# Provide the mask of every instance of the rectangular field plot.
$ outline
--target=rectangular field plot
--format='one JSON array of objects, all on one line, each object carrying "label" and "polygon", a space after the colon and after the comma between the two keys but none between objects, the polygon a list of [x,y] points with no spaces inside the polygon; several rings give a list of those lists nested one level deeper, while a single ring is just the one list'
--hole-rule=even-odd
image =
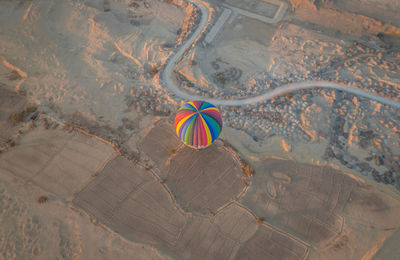
[{"label": "rectangular field plot", "polygon": [[264,16],[268,18],[274,18],[280,6],[279,2],[275,3],[263,1],[255,0],[226,0],[225,3],[237,8],[245,10],[254,13]]},{"label": "rectangular field plot", "polygon": [[94,138],[75,132],[70,133],[61,129],[52,130],[48,129],[36,128],[21,138],[18,145],[14,148],[0,155],[0,172],[3,171],[9,172],[17,176],[33,182],[42,188],[55,194],[64,195],[72,194],[82,188],[87,182],[108,160],[114,156],[115,152],[110,146]]},{"label": "rectangular field plot", "polygon": [[168,193],[157,180],[152,177],[150,173],[122,157],[118,157],[108,163],[102,172],[84,189],[76,195],[73,203],[84,210],[104,224],[108,226],[118,233],[133,241],[168,247],[174,245],[185,223],[185,216],[176,210]]}]

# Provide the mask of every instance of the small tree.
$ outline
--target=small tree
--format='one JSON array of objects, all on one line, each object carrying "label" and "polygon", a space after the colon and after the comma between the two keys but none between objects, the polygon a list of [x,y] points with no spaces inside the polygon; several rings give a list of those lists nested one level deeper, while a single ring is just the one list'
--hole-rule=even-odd
[{"label": "small tree", "polygon": [[159,70],[157,66],[153,66],[152,68],[148,70],[148,72],[151,76],[155,76],[158,72]]},{"label": "small tree", "polygon": [[17,124],[23,121],[23,113],[19,112],[13,112],[11,116],[10,115],[10,120],[15,124]]},{"label": "small tree", "polygon": [[254,171],[252,167],[250,165],[246,164],[243,168],[244,173],[247,177],[251,177],[253,175]]},{"label": "small tree", "polygon": [[260,224],[265,221],[265,218],[263,217],[256,217],[256,223],[259,224]]},{"label": "small tree", "polygon": [[293,98],[293,95],[287,92],[286,94],[285,92],[285,97],[290,100],[291,99]]},{"label": "small tree", "polygon": [[48,197],[46,196],[40,196],[38,200],[39,203],[42,204],[48,201]]}]

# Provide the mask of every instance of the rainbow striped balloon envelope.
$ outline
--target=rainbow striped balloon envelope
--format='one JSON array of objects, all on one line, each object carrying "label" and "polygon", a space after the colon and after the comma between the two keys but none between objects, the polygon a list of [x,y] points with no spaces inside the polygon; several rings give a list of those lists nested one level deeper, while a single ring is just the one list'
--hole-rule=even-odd
[{"label": "rainbow striped balloon envelope", "polygon": [[175,118],[175,129],[178,137],[187,145],[196,149],[208,147],[210,145],[218,138],[221,132],[223,124],[222,118],[219,110],[213,105],[204,101],[191,101],[184,104],[178,111]]}]

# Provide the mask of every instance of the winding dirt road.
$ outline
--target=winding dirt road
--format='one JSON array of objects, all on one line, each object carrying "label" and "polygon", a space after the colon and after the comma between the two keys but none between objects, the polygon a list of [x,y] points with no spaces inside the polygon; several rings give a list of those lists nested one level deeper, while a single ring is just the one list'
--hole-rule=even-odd
[{"label": "winding dirt road", "polygon": [[269,100],[286,93],[305,89],[320,88],[325,88],[343,91],[347,92],[376,101],[380,103],[398,108],[400,108],[400,102],[367,92],[361,89],[328,81],[308,81],[292,83],[283,85],[273,90],[257,96],[238,99],[224,100],[225,99],[209,98],[190,94],[180,89],[174,79],[174,68],[187,50],[192,47],[201,36],[208,24],[210,19],[208,7],[200,1],[187,0],[199,9],[201,13],[201,19],[197,28],[190,38],[183,44],[182,44],[167,62],[160,78],[161,82],[169,92],[185,100],[203,100],[219,106],[242,106],[252,104]]}]

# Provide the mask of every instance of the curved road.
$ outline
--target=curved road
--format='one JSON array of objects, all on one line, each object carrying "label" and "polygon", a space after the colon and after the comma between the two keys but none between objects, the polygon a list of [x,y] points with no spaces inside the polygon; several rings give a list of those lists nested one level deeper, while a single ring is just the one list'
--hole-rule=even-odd
[{"label": "curved road", "polygon": [[201,10],[201,19],[197,29],[187,41],[179,47],[175,54],[169,59],[161,75],[161,79],[165,81],[165,88],[177,96],[185,100],[203,100],[219,106],[240,106],[252,104],[272,99],[282,94],[299,90],[317,88],[328,88],[347,92],[373,100],[383,104],[389,105],[400,109],[400,102],[367,92],[361,89],[356,88],[328,81],[308,81],[286,84],[266,93],[257,96],[238,99],[226,100],[214,98],[209,98],[190,94],[180,89],[174,81],[173,69],[186,51],[193,46],[207,26],[209,18],[209,12],[207,7],[201,1],[187,0]]}]

